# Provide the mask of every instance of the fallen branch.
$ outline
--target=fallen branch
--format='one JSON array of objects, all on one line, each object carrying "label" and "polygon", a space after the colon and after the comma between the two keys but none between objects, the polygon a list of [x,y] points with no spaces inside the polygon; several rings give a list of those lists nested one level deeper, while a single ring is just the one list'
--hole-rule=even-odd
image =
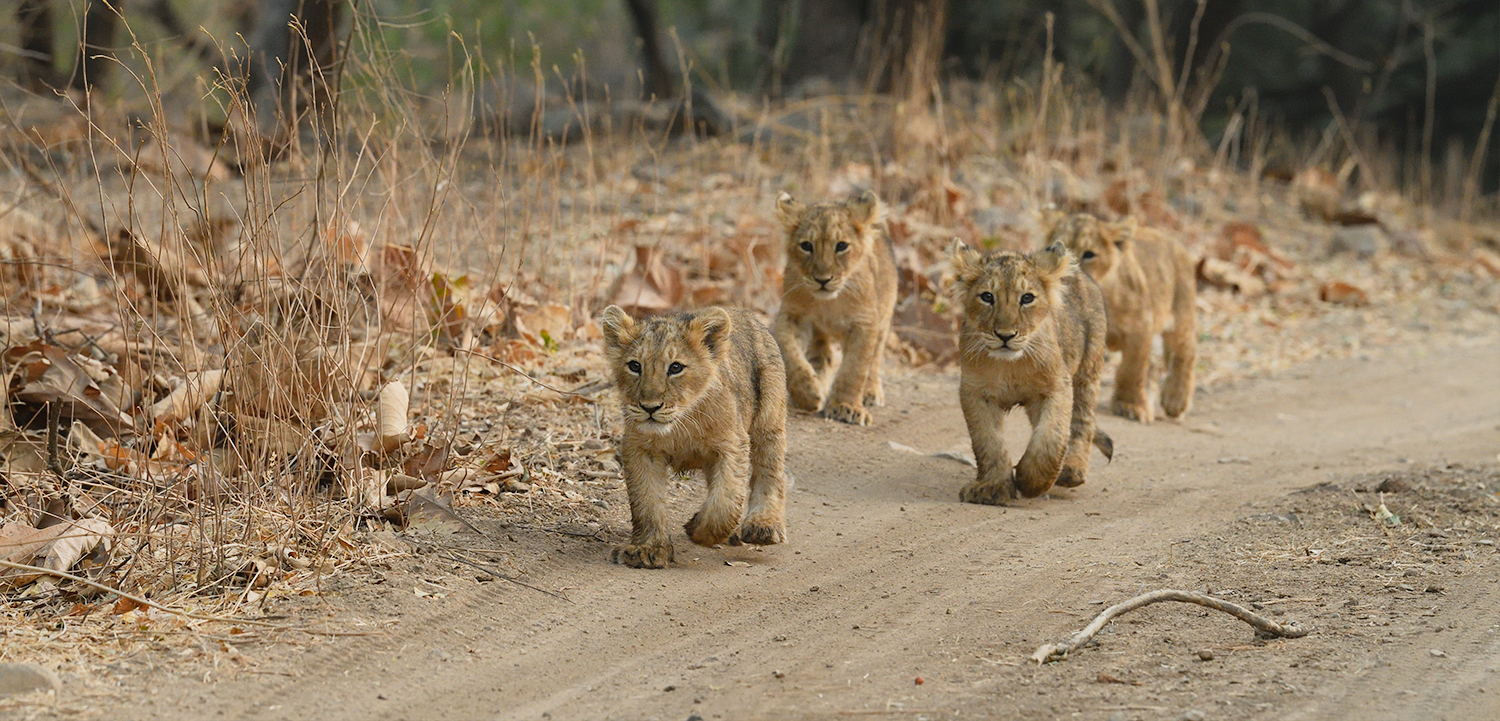
[{"label": "fallen branch", "polygon": [[1061,643],[1045,644],[1037,649],[1030,657],[1040,664],[1065,658],[1068,654],[1086,644],[1106,625],[1115,618],[1128,612],[1160,601],[1175,601],[1196,604],[1227,613],[1251,625],[1261,637],[1297,638],[1307,635],[1307,630],[1294,626],[1283,625],[1255,613],[1239,605],[1202,594],[1184,591],[1167,589],[1144,594],[1107,608],[1083,629]]}]

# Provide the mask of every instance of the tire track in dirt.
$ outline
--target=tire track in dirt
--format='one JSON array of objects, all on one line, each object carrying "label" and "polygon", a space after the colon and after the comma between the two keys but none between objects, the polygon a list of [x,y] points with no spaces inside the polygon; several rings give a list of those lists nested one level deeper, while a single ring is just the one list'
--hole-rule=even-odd
[{"label": "tire track in dirt", "polygon": [[[746,548],[700,549],[679,538],[679,566],[661,573],[610,566],[602,544],[574,542],[527,578],[545,588],[568,587],[572,605],[508,585],[487,584],[433,603],[431,613],[394,624],[386,636],[343,641],[285,665],[298,678],[267,684],[265,676],[242,676],[212,689],[182,681],[139,710],[139,718],[454,718],[712,718],[835,717],[841,712],[926,712],[926,717],[1048,715],[1067,707],[1066,700],[1027,690],[1026,673],[997,684],[1036,645],[1078,628],[1098,607],[1090,602],[1135,594],[1146,582],[1138,560],[1241,514],[1243,504],[1401,460],[1489,460],[1500,447],[1500,348],[1481,347],[1440,354],[1395,354],[1379,360],[1327,362],[1205,393],[1187,422],[1143,427],[1107,416],[1101,421],[1121,450],[1109,466],[1099,456],[1087,486],[1003,509],[958,504],[955,495],[973,471],[954,462],[891,449],[890,440],[932,452],[967,445],[952,375],[898,375],[889,391],[893,402],[867,430],[795,417],[788,466],[798,479],[789,503],[790,544],[761,552]],[[1494,679],[1482,664],[1438,673],[1419,663],[1399,681],[1457,698]],[[1052,692],[1074,671],[1064,664],[1027,673]],[[1308,717],[1327,716],[1342,694],[1309,698]],[[1390,687],[1393,669],[1368,669],[1355,683]],[[1026,423],[1014,414],[1007,433],[1019,448]],[[1304,711],[1291,701],[1275,710],[1277,717]],[[685,519],[696,489],[676,505]]]}]

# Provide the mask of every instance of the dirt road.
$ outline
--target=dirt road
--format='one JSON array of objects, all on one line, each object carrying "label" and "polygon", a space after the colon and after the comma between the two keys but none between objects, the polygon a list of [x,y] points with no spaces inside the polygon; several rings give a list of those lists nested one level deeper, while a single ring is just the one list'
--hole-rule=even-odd
[{"label": "dirt road", "polygon": [[[1500,716],[1500,531],[1490,522],[1447,531],[1442,559],[1401,568],[1372,558],[1332,557],[1360,538],[1405,548],[1361,510],[1352,490],[1298,495],[1292,492],[1373,472],[1465,467],[1484,504],[1500,489],[1500,348],[1488,346],[1441,352],[1411,350],[1372,360],[1314,363],[1273,379],[1249,381],[1200,395],[1188,422],[1143,426],[1104,416],[1119,452],[1109,466],[1100,457],[1086,486],[1002,509],[959,504],[955,496],[973,471],[955,461],[892,448],[891,440],[925,452],[967,449],[952,375],[900,374],[887,386],[893,402],[864,430],[802,417],[791,423],[790,544],[768,549],[678,547],[679,565],[656,573],[609,565],[607,543],[545,535],[546,556],[529,565],[528,583],[565,594],[569,602],[505,583],[468,584],[445,598],[414,599],[410,588],[388,587],[416,604],[376,636],[347,638],[261,658],[256,671],[208,684],[182,677],[130,681],[146,699],[108,715],[128,718],[459,719],[1034,718],[1492,718]],[[1226,594],[1312,628],[1307,638],[1257,643],[1247,625],[1194,607],[1167,605],[1141,610],[1065,662],[1039,668],[1024,659],[1036,646],[1077,630],[1103,606],[1148,589],[1181,586]],[[1298,545],[1290,540],[1297,530],[1343,534]],[[683,484],[677,499],[685,517],[699,489]],[[620,539],[628,524],[619,510],[606,540]],[[1023,420],[1009,429],[1018,444]]]}]

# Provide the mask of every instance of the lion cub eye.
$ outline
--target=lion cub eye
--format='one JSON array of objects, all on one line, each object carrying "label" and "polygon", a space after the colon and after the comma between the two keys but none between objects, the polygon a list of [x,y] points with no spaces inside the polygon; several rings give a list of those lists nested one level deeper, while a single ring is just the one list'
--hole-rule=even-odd
[{"label": "lion cub eye", "polygon": [[836,244],[835,248],[836,252],[842,253],[847,251],[849,247],[849,243],[840,241]]},{"label": "lion cub eye", "polygon": [[668,368],[668,376],[674,376],[680,374],[685,370],[685,366],[678,362],[672,362]]},{"label": "lion cub eye", "polygon": [[1096,252],[1090,250],[1082,252],[1081,256],[1081,260],[1087,260],[1096,257]]},{"label": "lion cub eye", "polygon": [[1035,296],[1031,293],[1024,293],[1020,298],[1020,304],[1023,306],[1032,304],[1035,300]]},{"label": "lion cub eye", "polygon": [[632,360],[632,361],[627,362],[626,366],[629,371],[634,374],[639,375],[642,369],[641,364],[637,361]]},{"label": "lion cub eye", "polygon": [[806,241],[804,241],[799,244],[799,248],[805,252],[809,253],[813,252],[814,248],[813,243]]},{"label": "lion cub eye", "polygon": [[993,294],[989,292],[983,292],[979,295],[979,299],[984,303],[988,305],[993,305],[995,301],[995,298]]}]

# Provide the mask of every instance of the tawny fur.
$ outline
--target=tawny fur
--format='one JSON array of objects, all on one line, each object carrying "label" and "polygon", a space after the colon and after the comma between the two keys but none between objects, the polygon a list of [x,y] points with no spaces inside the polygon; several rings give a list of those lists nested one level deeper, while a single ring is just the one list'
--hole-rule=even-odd
[{"label": "tawny fur", "polygon": [[762,323],[745,311],[714,308],[636,322],[617,306],[609,306],[600,317],[606,356],[613,373],[623,412],[622,469],[632,510],[631,542],[614,550],[615,562],[635,567],[662,568],[673,560],[672,530],[667,517],[667,492],[673,473],[702,469],[707,483],[706,500],[684,527],[692,542],[709,547],[729,541],[766,545],[784,542],[786,386],[783,365],[774,338]]},{"label": "tawny fur", "polygon": [[1133,221],[1107,224],[1086,213],[1062,218],[1052,229],[1047,242],[1062,242],[1079,260],[1080,268],[1097,282],[1105,299],[1109,317],[1107,348],[1122,353],[1111,411],[1147,424],[1154,418],[1148,388],[1152,380],[1151,358],[1153,338],[1162,337],[1166,375],[1161,387],[1160,410],[1173,419],[1186,413],[1192,402],[1196,356],[1196,279],[1193,259],[1181,243],[1150,228],[1137,227]]},{"label": "tawny fur", "polygon": [[[960,338],[961,364],[960,399],[978,468],[976,479],[960,491],[964,502],[998,505],[1018,496],[1036,497],[1055,485],[1078,486],[1087,480],[1090,446],[1097,445],[1108,456],[1112,455],[1112,441],[1095,427],[1094,414],[1103,362],[1106,325],[1104,302],[1097,284],[1076,270],[1069,252],[1058,245],[1026,255],[1010,252],[983,254],[955,241],[949,257],[955,274],[955,295],[964,312]],[[1003,440],[1004,415],[1017,405],[1026,408],[1033,430],[1027,448],[1013,471]]]},{"label": "tawny fur", "polygon": [[[785,364],[790,400],[795,407],[851,424],[868,425],[870,418],[869,408],[885,405],[880,370],[898,291],[892,244],[884,229],[883,208],[873,192],[867,191],[846,201],[805,206],[784,192],[777,201],[777,212],[786,237],[786,262],[781,306],[773,327]],[[834,373],[836,350],[843,353]]]}]

